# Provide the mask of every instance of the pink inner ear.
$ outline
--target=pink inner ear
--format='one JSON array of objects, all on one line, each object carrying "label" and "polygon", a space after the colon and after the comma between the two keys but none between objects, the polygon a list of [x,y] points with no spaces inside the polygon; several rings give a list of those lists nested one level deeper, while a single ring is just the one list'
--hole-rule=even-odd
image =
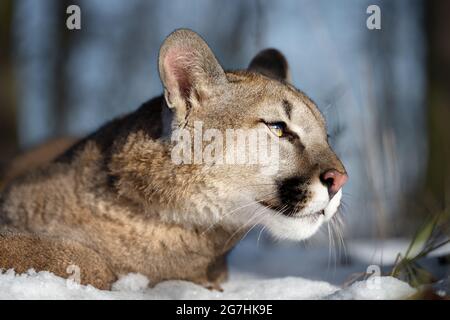
[{"label": "pink inner ear", "polygon": [[172,48],[166,55],[164,61],[164,65],[166,73],[166,80],[169,92],[170,93],[180,94],[182,98],[186,99],[189,97],[192,87],[192,81],[190,71],[190,67],[192,67],[193,54],[190,54],[184,50],[181,50],[181,48]]}]

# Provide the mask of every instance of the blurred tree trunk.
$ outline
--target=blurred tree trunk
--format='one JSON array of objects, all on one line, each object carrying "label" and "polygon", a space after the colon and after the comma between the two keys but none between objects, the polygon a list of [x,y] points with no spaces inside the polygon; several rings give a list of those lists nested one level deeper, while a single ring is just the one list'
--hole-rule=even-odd
[{"label": "blurred tree trunk", "polygon": [[449,203],[450,183],[450,93],[450,21],[448,14],[450,13],[450,1],[442,0],[436,0],[434,1],[426,1],[426,21],[428,48],[428,66],[427,101],[428,107],[427,111],[428,137],[429,149],[427,175],[425,188],[428,207],[432,205],[431,209],[435,211],[444,210]]},{"label": "blurred tree trunk", "polygon": [[0,170],[6,162],[16,150],[17,146],[16,114],[17,106],[16,93],[16,88],[14,76],[14,68],[12,56],[12,22],[14,6],[13,0],[4,0],[0,2]]},{"label": "blurred tree trunk", "polygon": [[59,137],[61,135],[65,133],[68,110],[69,106],[68,87],[71,76],[69,76],[67,67],[72,56],[75,36],[82,32],[70,30],[66,27],[66,20],[68,16],[66,13],[66,9],[72,4],[80,5],[80,1],[62,0],[54,1],[54,12],[57,16],[55,30],[55,48],[54,75],[53,73],[55,87],[53,100],[51,114],[53,118],[53,136]]}]

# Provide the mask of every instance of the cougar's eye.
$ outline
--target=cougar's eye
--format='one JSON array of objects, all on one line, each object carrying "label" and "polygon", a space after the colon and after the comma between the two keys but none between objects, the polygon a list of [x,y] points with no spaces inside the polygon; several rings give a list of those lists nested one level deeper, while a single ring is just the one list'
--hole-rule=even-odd
[{"label": "cougar's eye", "polygon": [[283,122],[276,122],[274,123],[266,123],[266,124],[271,131],[278,137],[280,138],[286,135],[286,124]]}]

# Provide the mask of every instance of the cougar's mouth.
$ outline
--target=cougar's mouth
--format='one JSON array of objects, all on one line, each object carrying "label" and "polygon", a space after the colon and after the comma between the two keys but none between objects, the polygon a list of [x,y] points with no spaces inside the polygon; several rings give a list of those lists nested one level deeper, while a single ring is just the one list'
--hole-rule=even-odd
[{"label": "cougar's mouth", "polygon": [[304,214],[298,213],[300,214],[294,215],[292,215],[289,217],[301,219],[304,218],[315,218],[326,215],[324,210],[320,210],[320,211],[312,213]]},{"label": "cougar's mouth", "polygon": [[323,216],[325,215],[325,209],[320,210],[316,212],[304,214],[301,213],[301,210],[296,210],[295,208],[291,208],[287,207],[284,205],[275,205],[268,202],[262,201],[260,201],[261,204],[266,207],[270,209],[287,217],[294,218],[299,218],[297,219],[305,218]]}]

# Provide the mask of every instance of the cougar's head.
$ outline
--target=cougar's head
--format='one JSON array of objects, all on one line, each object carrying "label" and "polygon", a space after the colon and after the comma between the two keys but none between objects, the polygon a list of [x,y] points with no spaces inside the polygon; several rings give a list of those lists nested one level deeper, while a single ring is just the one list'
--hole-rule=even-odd
[{"label": "cougar's head", "polygon": [[[323,117],[312,100],[289,83],[288,65],[282,54],[273,49],[264,50],[253,59],[246,71],[225,72],[206,43],[194,32],[185,29],[173,32],[163,44],[160,51],[159,64],[160,75],[164,86],[167,105],[173,111],[172,130],[180,136],[180,130],[187,130],[192,140],[183,151],[191,165],[203,166],[202,173],[206,176],[203,184],[216,190],[211,197],[221,209],[222,219],[249,225],[264,224],[273,234],[281,238],[304,239],[315,233],[321,224],[331,219],[338,209],[342,195],[342,188],[347,179],[346,170],[328,143],[326,124]],[[265,147],[269,150],[260,150]]]}]

